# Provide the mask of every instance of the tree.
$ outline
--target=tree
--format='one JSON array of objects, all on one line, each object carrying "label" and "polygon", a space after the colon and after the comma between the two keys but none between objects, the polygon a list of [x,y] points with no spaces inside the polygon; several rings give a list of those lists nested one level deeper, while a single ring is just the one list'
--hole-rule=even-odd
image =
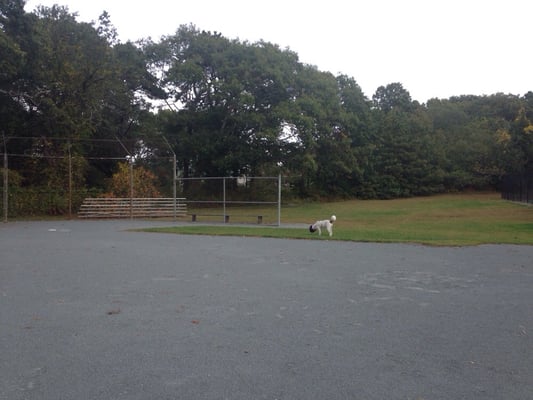
[{"label": "tree", "polygon": [[[95,160],[100,156],[130,156],[138,167],[153,168],[166,186],[171,180],[166,163],[175,152],[180,176],[272,175],[280,172],[297,178],[298,195],[379,197],[384,198],[434,193],[439,191],[496,186],[504,174],[531,172],[531,121],[533,117],[533,93],[521,97],[499,93],[488,96],[458,96],[443,100],[433,99],[423,106],[412,100],[408,91],[398,82],[379,87],[370,100],[365,97],[355,79],[344,75],[336,76],[300,62],[296,53],[263,41],[252,43],[227,39],[219,33],[202,31],[191,25],[179,27],[176,32],[155,43],[148,39],[138,43],[121,43],[107,13],[103,12],[97,23],[79,23],[66,7],[39,7],[35,13],[25,13],[23,0],[5,0],[0,3],[0,117],[10,152],[25,155],[10,161],[10,168],[20,173],[22,185],[37,187],[44,184],[61,185],[64,181],[66,155],[70,153],[76,185],[99,186],[117,170],[117,160]],[[166,105],[152,114],[154,103]],[[79,159],[90,154],[97,156]]]},{"label": "tree", "polygon": [[445,187],[449,190],[460,190],[466,188],[478,188],[495,187],[499,181],[515,163],[513,146],[507,139],[512,125],[524,103],[517,96],[498,94],[488,96],[458,96],[445,100],[433,100],[427,103],[428,111],[433,121],[435,133],[438,139],[436,146],[443,156],[442,166],[445,176]]},{"label": "tree", "polygon": [[263,42],[252,44],[224,38],[219,34],[197,30],[194,26],[181,26],[173,36],[166,37],[160,44],[147,43],[145,51],[151,58],[153,69],[157,69],[162,77],[161,82],[171,103],[178,104],[173,109],[176,115],[172,117],[162,112],[166,133],[177,150],[184,177],[193,174],[197,176],[253,175],[270,169],[279,162],[280,154],[279,134],[281,129],[283,104],[290,99],[290,71],[294,70],[294,53],[280,51],[277,47]]},{"label": "tree", "polygon": [[533,174],[533,123],[527,117],[525,107],[519,111],[508,132],[501,133],[500,140],[501,150],[507,167],[505,172],[510,175],[528,175]]},{"label": "tree", "polygon": [[437,146],[435,146],[435,138],[432,134],[432,122],[425,108],[416,102],[410,102],[410,94],[399,84],[393,84],[379,88],[373,98],[375,107],[373,113],[375,125],[374,130],[373,148],[370,156],[370,167],[365,175],[365,195],[370,197],[389,198],[425,195],[442,191],[443,187],[443,173]]},{"label": "tree", "polygon": [[398,109],[402,111],[411,111],[414,105],[409,92],[403,88],[402,83],[392,83],[385,86],[379,86],[372,98],[375,107],[384,112],[388,112],[394,109]]},{"label": "tree", "polygon": [[154,197],[159,197],[160,193],[157,189],[157,177],[152,173],[141,166],[134,167],[128,163],[124,162],[118,163],[118,171],[113,174],[109,183],[107,196],[114,197],[124,197],[129,198],[131,195],[133,185],[133,197],[145,197],[149,198]]},{"label": "tree", "polygon": [[364,178],[364,171],[370,167],[370,161],[369,156],[372,152],[374,146],[373,133],[373,124],[371,110],[371,103],[363,93],[360,87],[354,79],[344,75],[337,76],[341,109],[341,119],[344,132],[350,137],[351,164],[351,168],[350,178],[344,184],[349,186],[350,190],[344,192],[352,196],[357,195],[364,197],[364,189],[365,185]]},{"label": "tree", "polygon": [[[155,85],[156,80],[147,71],[143,52],[130,43],[122,44],[116,40],[116,32],[107,14],[103,13],[97,25],[76,22],[76,14],[71,14],[65,6],[39,7],[35,13],[24,13],[24,1],[2,2],[1,14],[0,49],[11,55],[9,63],[3,61],[5,57],[0,57],[6,72],[5,76],[0,74],[0,114],[3,118],[5,133],[18,136],[41,136],[39,140],[10,142],[11,152],[32,154],[39,157],[41,161],[26,159],[15,160],[20,170],[25,169],[25,185],[37,185],[44,181],[53,181],[59,158],[64,157],[67,140],[73,154],[87,154],[95,150],[93,139],[113,139],[120,137],[123,141],[136,135],[140,130],[149,105],[144,99],[148,96],[160,95]],[[115,162],[104,162],[77,163],[77,175],[84,176],[89,171],[89,182],[94,184],[96,180],[111,173]],[[116,146],[105,150],[101,142],[97,156],[117,156]]]},{"label": "tree", "polygon": [[[23,0],[0,1],[0,118],[2,122],[1,133],[11,137],[27,127],[27,109],[26,92],[29,59],[31,55],[31,47],[27,46],[33,36],[33,28],[34,18],[25,13]],[[12,151],[20,151],[19,144],[10,143],[10,146],[15,146]]]}]

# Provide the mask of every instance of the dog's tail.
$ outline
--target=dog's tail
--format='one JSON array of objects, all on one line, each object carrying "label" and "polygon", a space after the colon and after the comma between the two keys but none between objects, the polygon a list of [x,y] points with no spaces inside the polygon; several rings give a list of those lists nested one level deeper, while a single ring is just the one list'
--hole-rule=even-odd
[{"label": "dog's tail", "polygon": [[333,223],[336,221],[336,216],[334,215],[333,214],[330,218],[330,222]]}]

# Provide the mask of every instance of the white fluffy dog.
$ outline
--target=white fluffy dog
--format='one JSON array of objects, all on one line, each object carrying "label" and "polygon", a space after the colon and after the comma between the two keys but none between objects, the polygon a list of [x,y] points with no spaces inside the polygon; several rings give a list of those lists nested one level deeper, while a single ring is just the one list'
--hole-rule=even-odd
[{"label": "white fluffy dog", "polygon": [[326,229],[331,237],[333,234],[333,224],[336,220],[336,216],[332,215],[329,220],[321,220],[317,221],[309,227],[309,231],[312,233],[316,232],[318,230],[319,235],[321,235],[321,229]]}]

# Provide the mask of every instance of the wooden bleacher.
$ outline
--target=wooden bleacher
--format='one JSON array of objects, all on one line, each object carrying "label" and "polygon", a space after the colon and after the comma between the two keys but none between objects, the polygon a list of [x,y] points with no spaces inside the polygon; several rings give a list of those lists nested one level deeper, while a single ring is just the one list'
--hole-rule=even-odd
[{"label": "wooden bleacher", "polygon": [[174,198],[86,198],[78,211],[78,218],[149,218],[182,216],[186,216],[187,212],[187,205],[184,198],[176,198],[175,209],[174,208]]}]

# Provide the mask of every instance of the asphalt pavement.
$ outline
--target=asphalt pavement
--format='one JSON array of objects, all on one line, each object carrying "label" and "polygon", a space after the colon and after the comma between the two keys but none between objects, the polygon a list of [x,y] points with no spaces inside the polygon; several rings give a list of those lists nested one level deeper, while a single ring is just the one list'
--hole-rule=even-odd
[{"label": "asphalt pavement", "polygon": [[235,237],[195,236],[132,232],[127,229],[173,223],[150,221],[78,221],[12,222],[0,225],[0,400],[117,399],[367,399],[386,400],[490,399],[521,400],[533,398],[533,246],[490,245],[470,247],[432,247],[416,245],[353,243],[324,240],[291,240]]}]

